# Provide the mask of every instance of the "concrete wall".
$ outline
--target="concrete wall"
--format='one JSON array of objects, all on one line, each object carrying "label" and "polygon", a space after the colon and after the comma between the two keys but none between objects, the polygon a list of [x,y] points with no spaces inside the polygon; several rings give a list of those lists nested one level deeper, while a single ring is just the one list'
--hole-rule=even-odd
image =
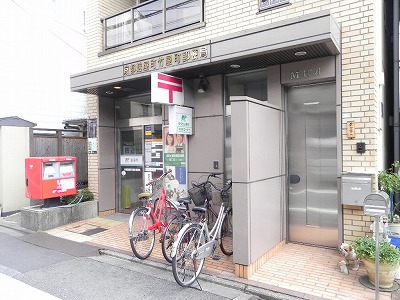
[{"label": "concrete wall", "polygon": [[[224,152],[224,131],[223,108],[223,76],[214,76],[208,78],[210,84],[206,93],[198,94],[196,89],[193,94],[194,100],[194,111],[195,115],[194,122],[194,135],[188,137],[189,145],[188,163],[189,169],[189,183],[193,180],[198,180],[202,173],[207,174],[211,172],[223,172]],[[219,160],[219,168],[214,170],[213,166],[213,160]],[[194,87],[197,87],[198,80],[195,80]]]},{"label": "concrete wall", "polygon": [[285,134],[284,123],[284,113],[282,109],[276,106],[247,97],[231,97],[232,105],[232,159],[233,199],[234,245],[234,262],[243,265],[249,265],[270,250],[285,238],[285,185],[285,147],[284,140]]},{"label": "concrete wall", "polygon": [[3,207],[3,213],[13,211],[19,210],[23,207],[30,205],[30,199],[25,197],[25,158],[30,157],[29,131],[29,127],[0,126],[0,203]]},{"label": "concrete wall", "polygon": [[99,159],[98,163],[99,181],[99,211],[105,211],[115,209],[115,184],[116,180],[115,175],[116,160],[115,147],[115,125],[114,117],[115,105],[113,99],[99,98],[99,105],[98,128],[98,149]]}]

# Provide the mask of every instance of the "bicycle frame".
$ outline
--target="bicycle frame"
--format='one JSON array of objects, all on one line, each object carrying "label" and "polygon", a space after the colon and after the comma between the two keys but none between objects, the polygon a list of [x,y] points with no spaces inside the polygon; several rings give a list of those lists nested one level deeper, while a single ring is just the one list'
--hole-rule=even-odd
[{"label": "bicycle frame", "polygon": [[[163,229],[168,226],[168,222],[164,222],[161,220],[164,207],[165,208],[170,209],[174,209],[178,210],[178,207],[171,202],[167,199],[167,195],[164,187],[162,187],[158,201],[156,207],[153,206],[153,199],[151,198],[147,199],[147,202],[145,206],[147,209],[147,215],[151,215],[154,221],[154,225],[148,226],[147,230],[149,231],[158,230],[159,233],[162,233]],[[169,172],[163,174],[160,178],[155,180],[162,180]],[[129,222],[129,226],[131,226],[132,222],[131,218],[134,216],[131,214]],[[146,223],[150,217],[146,217]],[[131,232],[131,227],[129,231]],[[131,238],[133,237],[129,236]]]},{"label": "bicycle frame", "polygon": [[[202,259],[211,256],[214,252],[217,246],[217,243],[221,243],[221,231],[222,223],[227,213],[224,204],[222,203],[216,222],[213,227],[209,232],[207,222],[204,218],[201,223],[201,231],[205,236],[206,240],[209,240],[205,244],[199,247],[197,245],[195,250],[191,253],[191,259]],[[188,227],[192,224],[197,224],[195,223],[188,223],[181,229],[171,251],[171,257],[174,257],[176,255],[177,247],[177,243],[181,238],[182,234],[185,233],[187,227]]]},{"label": "bicycle frame", "polygon": [[148,201],[146,205],[146,207],[148,210],[147,214],[151,214],[155,223],[151,226],[147,227],[149,231],[157,230],[161,233],[162,232],[162,228],[168,226],[168,222],[163,222],[161,221],[163,208],[164,209],[168,204],[172,204],[169,202],[167,202],[167,198],[165,189],[163,188],[162,188],[159,199],[157,203],[156,207],[153,207],[152,201]]}]

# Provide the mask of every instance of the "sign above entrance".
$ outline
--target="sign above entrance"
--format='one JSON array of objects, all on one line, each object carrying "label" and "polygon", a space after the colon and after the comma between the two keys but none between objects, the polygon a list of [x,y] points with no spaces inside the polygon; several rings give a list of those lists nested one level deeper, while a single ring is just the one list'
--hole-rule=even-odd
[{"label": "sign above entrance", "polygon": [[209,59],[210,49],[210,45],[206,45],[198,47],[192,48],[177,52],[171,53],[164,55],[152,57],[147,59],[125,64],[123,66],[123,76],[128,77],[142,74],[159,70],[166,69],[179,66],[186,65],[193,63],[198,63],[202,61]]},{"label": "sign above entrance", "polygon": [[169,109],[169,133],[172,134],[179,134],[192,135],[192,108],[177,106],[170,106]]},{"label": "sign above entrance", "polygon": [[153,72],[151,75],[151,103],[156,103],[182,105],[184,104],[184,100],[183,81],[181,78],[174,77],[163,73]]}]

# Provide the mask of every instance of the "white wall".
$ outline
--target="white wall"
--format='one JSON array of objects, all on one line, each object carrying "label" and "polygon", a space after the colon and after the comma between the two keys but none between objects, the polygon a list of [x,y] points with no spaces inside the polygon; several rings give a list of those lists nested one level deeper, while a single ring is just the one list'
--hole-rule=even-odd
[{"label": "white wall", "polygon": [[3,207],[3,213],[6,212],[15,211],[30,205],[30,199],[25,197],[25,158],[29,156],[29,128],[24,127],[0,126],[0,203]]},{"label": "white wall", "polygon": [[37,123],[38,127],[55,128],[63,128],[62,121],[66,119],[79,118],[86,114],[86,95],[70,92],[70,75],[86,69],[86,38],[84,30],[84,13],[86,0],[16,0],[14,1],[0,1],[0,11],[4,12],[0,19],[0,25],[2,29],[2,48],[0,54],[0,81],[2,85],[2,96],[0,100],[0,117],[17,116],[32,122]]}]

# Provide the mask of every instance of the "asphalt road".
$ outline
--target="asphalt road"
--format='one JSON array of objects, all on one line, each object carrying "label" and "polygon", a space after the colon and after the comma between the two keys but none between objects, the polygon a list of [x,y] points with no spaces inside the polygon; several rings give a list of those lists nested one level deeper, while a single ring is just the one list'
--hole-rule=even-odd
[{"label": "asphalt road", "polygon": [[[193,300],[200,299],[210,300],[215,299],[260,299],[241,290],[215,283],[210,280],[200,280],[203,291],[195,288],[183,288],[177,285],[170,270],[166,267],[162,268],[158,266],[131,261],[111,255],[100,255],[97,248],[65,240],[42,233],[25,233],[0,226],[0,272],[49,294],[64,300],[87,299],[106,300],[115,299],[161,299],[170,300],[189,299]],[[16,288],[12,292],[16,299],[20,299],[18,294],[20,290]]]}]

